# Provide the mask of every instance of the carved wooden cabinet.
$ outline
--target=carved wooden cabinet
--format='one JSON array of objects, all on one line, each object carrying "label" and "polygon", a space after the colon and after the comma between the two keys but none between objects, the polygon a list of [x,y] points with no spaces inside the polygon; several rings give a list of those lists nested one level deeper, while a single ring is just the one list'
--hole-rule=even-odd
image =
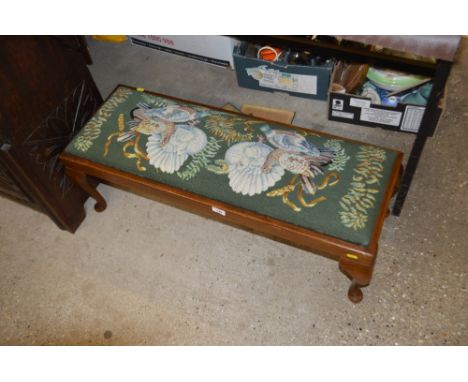
[{"label": "carved wooden cabinet", "polygon": [[62,229],[74,232],[84,218],[83,204],[87,197],[81,190],[74,186],[64,174],[62,163],[58,160],[58,156],[76,133],[93,114],[103,101],[87,67],[90,61],[85,42],[83,38],[71,36],[0,36],[0,194],[27,205],[47,214]]}]

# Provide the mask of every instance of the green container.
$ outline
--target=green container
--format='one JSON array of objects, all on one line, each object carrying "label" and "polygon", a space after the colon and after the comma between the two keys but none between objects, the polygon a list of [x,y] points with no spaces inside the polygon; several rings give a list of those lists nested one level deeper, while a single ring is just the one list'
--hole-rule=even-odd
[{"label": "green container", "polygon": [[239,86],[253,89],[273,92],[278,91],[285,92],[291,95],[306,98],[320,100],[327,100],[330,77],[333,67],[333,63],[326,63],[320,66],[292,65],[286,63],[276,62],[272,62],[256,58],[246,56],[247,43],[244,42],[234,48],[233,56],[236,73]]}]

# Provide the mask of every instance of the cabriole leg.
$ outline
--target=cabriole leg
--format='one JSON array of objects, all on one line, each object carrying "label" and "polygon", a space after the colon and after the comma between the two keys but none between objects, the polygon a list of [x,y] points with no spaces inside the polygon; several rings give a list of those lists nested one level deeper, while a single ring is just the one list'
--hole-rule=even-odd
[{"label": "cabriole leg", "polygon": [[363,298],[363,293],[361,289],[364,286],[353,280],[349,288],[348,293],[348,298],[354,303],[359,303]]},{"label": "cabriole leg", "polygon": [[65,171],[67,176],[71,178],[74,183],[75,183],[96,200],[95,206],[94,207],[97,212],[101,212],[105,210],[107,206],[107,204],[105,200],[102,196],[97,190],[96,187],[92,186],[89,182],[88,177],[85,173],[71,168],[66,168]]},{"label": "cabriole leg", "polygon": [[354,303],[359,303],[363,298],[363,293],[361,289],[369,284],[371,280],[373,268],[372,262],[359,263],[360,259],[351,259],[343,255],[339,262],[339,267],[342,272],[351,280],[351,284],[348,290],[348,298]]}]

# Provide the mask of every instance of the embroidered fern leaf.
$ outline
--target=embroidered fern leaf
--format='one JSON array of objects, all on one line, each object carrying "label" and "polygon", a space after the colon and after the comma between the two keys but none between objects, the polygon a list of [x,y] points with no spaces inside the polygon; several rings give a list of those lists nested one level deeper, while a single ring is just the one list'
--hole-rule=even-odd
[{"label": "embroidered fern leaf", "polygon": [[345,149],[342,146],[339,140],[330,139],[332,140],[327,140],[324,144],[324,146],[331,149],[335,149],[336,153],[331,164],[327,168],[332,171],[342,172],[345,168],[346,164],[350,158],[346,153]]},{"label": "embroidered fern leaf", "polygon": [[364,228],[368,220],[368,210],[375,207],[376,196],[375,195],[379,193],[379,189],[370,186],[376,183],[383,177],[382,173],[384,168],[383,163],[386,159],[386,155],[385,151],[379,148],[371,146],[361,146],[359,153],[355,156],[358,160],[358,164],[354,170],[353,181],[349,183],[351,187],[346,195],[342,197],[339,203],[343,211],[339,212],[340,218],[343,225],[354,230],[359,230]]},{"label": "embroidered fern leaf", "polygon": [[122,87],[116,90],[109,100],[105,103],[95,116],[86,124],[80,132],[74,143],[74,147],[78,150],[85,152],[92,146],[94,141],[100,136],[102,126],[107,120],[115,109],[121,104],[126,101],[128,97],[132,92],[130,89]]}]

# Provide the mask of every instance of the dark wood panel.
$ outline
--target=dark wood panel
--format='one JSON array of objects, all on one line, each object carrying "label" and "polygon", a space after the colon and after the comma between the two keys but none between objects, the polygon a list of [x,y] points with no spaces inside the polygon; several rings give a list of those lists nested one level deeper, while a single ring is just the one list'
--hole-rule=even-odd
[{"label": "dark wood panel", "polygon": [[94,113],[103,101],[86,65],[91,60],[82,39],[78,36],[0,36],[0,126],[0,144],[8,144],[8,151],[0,152],[1,161],[7,172],[28,196],[31,204],[50,216],[60,228],[74,231],[84,218],[83,202],[88,197],[65,176],[62,163],[58,160],[58,156],[73,137]]},{"label": "dark wood panel", "polygon": [[6,169],[3,169],[0,165],[0,191],[14,198],[19,199],[27,203],[31,203],[31,201],[28,197],[15,182],[9,174]]},{"label": "dark wood panel", "polygon": [[79,51],[65,48],[62,41],[56,37],[33,36],[1,36],[0,41],[0,87],[2,91],[0,95],[1,112],[8,115],[10,127],[14,129],[13,142],[7,143],[21,143],[29,134],[31,129],[39,125],[62,102],[64,97],[68,95],[85,79],[91,80],[85,59]]}]

